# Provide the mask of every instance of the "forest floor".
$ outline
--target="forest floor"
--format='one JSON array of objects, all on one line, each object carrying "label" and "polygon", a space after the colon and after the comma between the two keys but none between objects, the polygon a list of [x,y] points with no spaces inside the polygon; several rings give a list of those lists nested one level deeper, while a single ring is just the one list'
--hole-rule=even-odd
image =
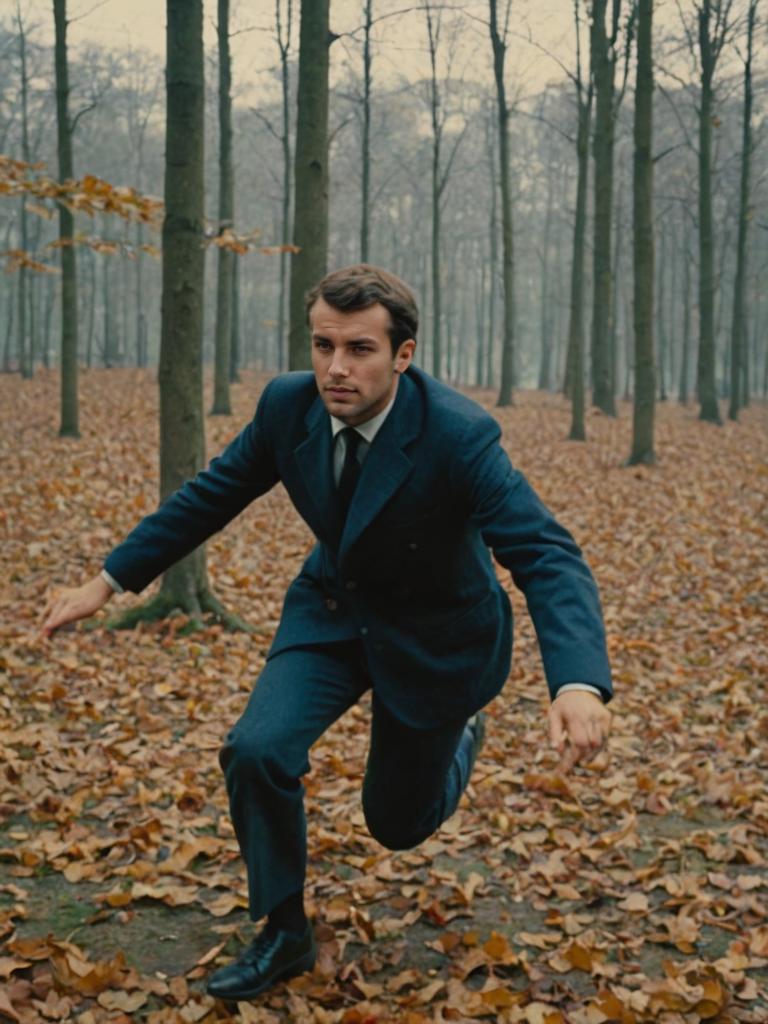
[{"label": "forest floor", "polygon": [[[239,1019],[247,1024],[503,1021],[547,1024],[768,1022],[768,737],[766,615],[768,604],[768,408],[758,404],[720,428],[699,423],[694,406],[658,406],[656,467],[622,468],[630,446],[631,408],[622,403],[618,419],[589,414],[587,444],[568,442],[569,408],[560,395],[519,392],[515,407],[496,411],[510,455],[581,545],[601,588],[615,678],[614,725],[609,750],[563,779],[546,740],[546,689],[533,631],[520,594],[512,593],[517,623],[513,673],[502,695],[490,705],[487,739],[460,810],[434,838],[412,852],[394,854],[379,847],[365,831],[359,797],[368,733],[369,702],[351,710],[314,748],[307,784],[310,862],[308,900],[321,950],[316,970],[252,1002],[231,1008],[204,995],[205,977],[248,939],[245,880],[228,816],[216,752],[259,673],[289,583],[312,541],[278,487],[209,543],[209,571],[218,596],[263,632],[248,636],[213,627],[185,636],[183,618],[125,633],[105,628],[106,616],[43,642],[36,633],[46,591],[94,575],[104,555],[157,500],[157,395],[152,373],[125,369],[82,373],[82,439],[57,438],[58,377],[43,373],[31,382],[0,376],[2,499],[0,523],[0,1020],[195,1024]],[[234,389],[235,416],[207,419],[208,454],[216,453],[250,417],[263,379],[247,374]],[[110,603],[109,614],[138,600],[126,594]],[[491,410],[493,394],[472,393]]]}]

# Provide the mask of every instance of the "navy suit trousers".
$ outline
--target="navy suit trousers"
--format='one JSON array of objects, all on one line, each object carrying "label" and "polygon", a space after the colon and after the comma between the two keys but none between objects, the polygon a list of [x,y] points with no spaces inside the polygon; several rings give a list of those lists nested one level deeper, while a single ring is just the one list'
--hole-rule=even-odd
[{"label": "navy suit trousers", "polygon": [[[220,758],[229,794],[232,818],[248,876],[250,917],[255,921],[304,886],[306,865],[306,825],[301,777],[309,771],[309,747],[371,686],[361,645],[355,640],[288,649],[268,659],[241,718],[227,736]],[[472,756],[472,735],[464,720],[455,720],[435,729],[416,729],[399,722],[373,691],[371,736],[362,792],[363,811],[370,833],[389,849],[408,849],[425,840],[453,813],[468,782]]]}]

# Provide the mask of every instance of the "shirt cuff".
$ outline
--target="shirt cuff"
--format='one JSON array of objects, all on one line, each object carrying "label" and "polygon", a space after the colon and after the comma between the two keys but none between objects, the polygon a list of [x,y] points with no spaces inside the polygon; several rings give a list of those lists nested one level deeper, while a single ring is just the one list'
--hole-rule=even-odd
[{"label": "shirt cuff", "polygon": [[125,592],[123,587],[103,568],[100,573],[102,578],[111,588],[115,593],[121,594]]},{"label": "shirt cuff", "polygon": [[597,695],[601,700],[604,698],[600,689],[590,684],[576,682],[565,684],[558,689],[554,699],[555,699],[561,694],[568,691],[582,691],[591,693]]}]

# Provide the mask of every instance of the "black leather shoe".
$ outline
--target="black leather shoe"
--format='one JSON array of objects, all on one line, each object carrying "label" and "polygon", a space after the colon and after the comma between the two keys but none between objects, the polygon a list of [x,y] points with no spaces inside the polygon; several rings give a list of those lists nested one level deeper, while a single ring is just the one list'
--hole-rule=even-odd
[{"label": "black leather shoe", "polygon": [[284,930],[272,929],[267,925],[241,954],[237,961],[218,970],[208,980],[207,993],[219,999],[235,1001],[252,999],[279,981],[290,978],[312,969],[316,958],[316,950],[312,927],[308,921],[304,932],[298,935]]}]

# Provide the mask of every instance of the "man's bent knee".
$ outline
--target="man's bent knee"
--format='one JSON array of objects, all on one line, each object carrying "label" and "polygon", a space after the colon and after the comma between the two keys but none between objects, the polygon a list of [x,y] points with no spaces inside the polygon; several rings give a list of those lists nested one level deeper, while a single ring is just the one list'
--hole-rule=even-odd
[{"label": "man's bent knee", "polygon": [[227,736],[219,755],[219,762],[225,774],[252,777],[279,775],[293,777],[297,777],[305,773],[308,769],[306,758],[291,750],[291,745],[287,737],[266,731],[253,733],[235,726]]},{"label": "man's bent knee", "polygon": [[368,829],[372,837],[384,847],[394,851],[407,850],[418,846],[434,832],[432,825],[420,823],[416,824],[397,819],[397,812],[390,818],[364,807],[364,813]]}]

